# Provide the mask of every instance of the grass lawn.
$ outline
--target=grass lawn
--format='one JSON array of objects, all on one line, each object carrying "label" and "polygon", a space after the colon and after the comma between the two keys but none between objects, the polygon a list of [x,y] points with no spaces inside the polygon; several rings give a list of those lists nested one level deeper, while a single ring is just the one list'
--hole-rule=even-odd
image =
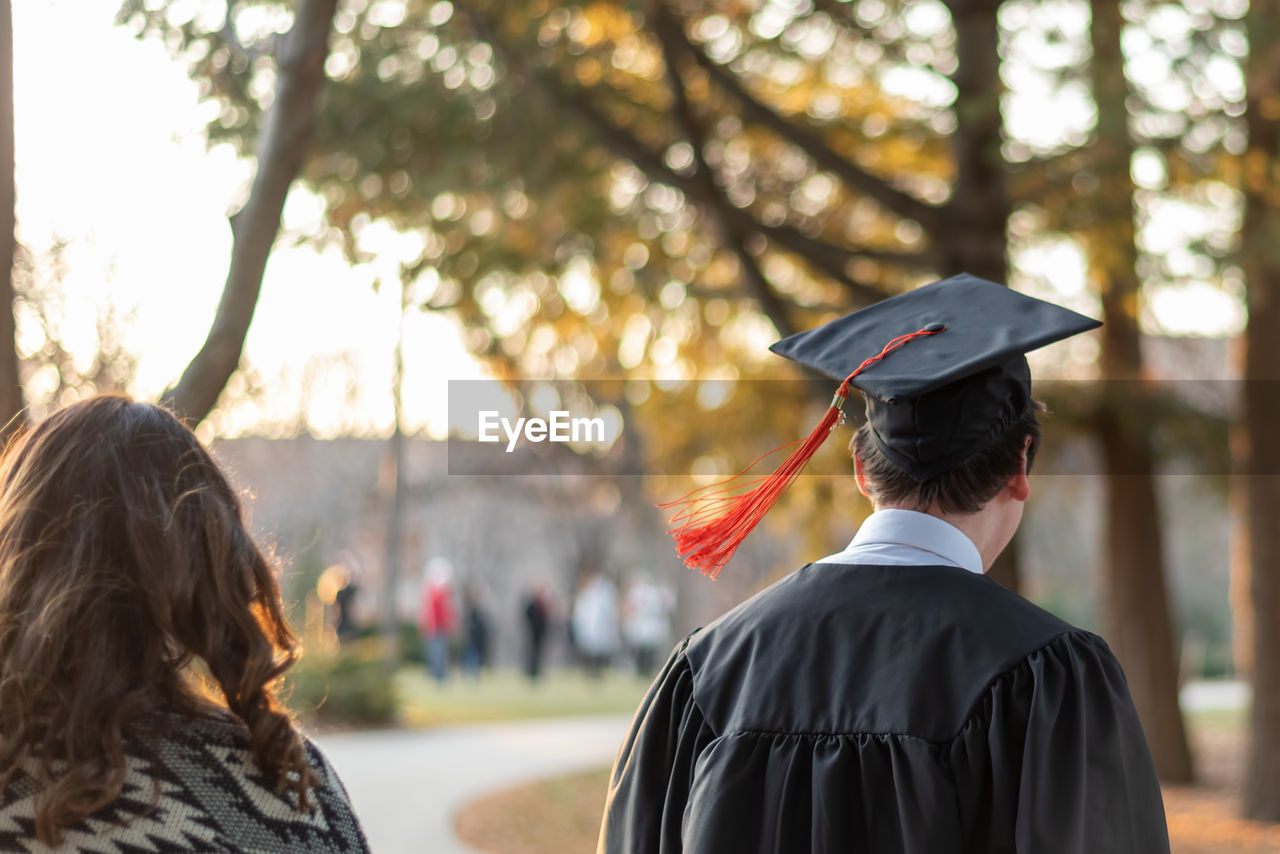
[{"label": "grass lawn", "polygon": [[535,718],[606,714],[632,714],[644,696],[650,681],[622,671],[608,673],[602,679],[589,679],[576,670],[557,670],[549,672],[537,683],[532,683],[522,674],[513,670],[501,670],[489,673],[476,680],[454,675],[442,685],[431,680],[421,668],[406,668],[396,673],[395,686],[402,722],[408,727],[429,727],[457,724]]},{"label": "grass lawn", "polygon": [[1192,737],[1210,735],[1217,733],[1244,733],[1248,725],[1248,707],[1233,709],[1208,709],[1183,713],[1187,726],[1194,736]]}]

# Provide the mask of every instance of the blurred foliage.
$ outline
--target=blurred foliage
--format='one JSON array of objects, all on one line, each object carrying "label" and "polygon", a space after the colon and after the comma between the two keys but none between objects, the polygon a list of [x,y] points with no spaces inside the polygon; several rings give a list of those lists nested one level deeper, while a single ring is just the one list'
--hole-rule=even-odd
[{"label": "blurred foliage", "polygon": [[[127,392],[137,375],[138,355],[128,341],[132,315],[120,312],[109,304],[92,309],[85,300],[72,298],[67,287],[72,243],[58,238],[42,250],[19,244],[13,266],[15,338],[24,397],[33,421],[55,409],[96,393]],[[93,354],[87,361],[82,355]]]},{"label": "blurred foliage", "polygon": [[[397,625],[397,642],[399,646],[397,660],[406,664],[422,666],[425,662],[425,652],[422,640],[416,624],[410,621],[400,621]],[[382,627],[370,626],[364,630],[364,636],[371,636],[380,631]]]},{"label": "blurred foliage", "polygon": [[[1244,120],[1245,83],[1241,64],[1248,51],[1242,19],[1248,5],[1242,0],[1169,1],[1129,0],[1120,4],[1125,92],[1100,112],[1089,77],[1094,58],[1089,36],[1090,6],[1082,2],[1045,4],[1008,0],[1000,7],[1005,36],[1004,76],[1010,83],[1012,97],[1049,99],[1061,112],[1057,128],[1023,129],[1004,147],[1019,213],[1009,223],[1014,244],[1043,246],[1070,235],[1090,267],[1090,287],[1095,291],[1105,283],[1097,280],[1114,264],[1115,217],[1098,215],[1100,210],[1124,211],[1136,230],[1136,270],[1144,292],[1124,307],[1149,333],[1161,330],[1152,302],[1207,286],[1242,304],[1245,284],[1238,257],[1241,202],[1239,190],[1246,138]],[[1123,181],[1109,173],[1115,152],[1098,152],[1099,128],[1104,127],[1111,139],[1126,133],[1133,151]],[[1056,273],[1051,267],[1038,274],[1044,279]]]},{"label": "blurred foliage", "polygon": [[390,725],[397,720],[397,707],[392,677],[381,654],[381,643],[374,641],[346,645],[336,654],[307,653],[287,673],[285,696],[287,705],[304,721],[366,726]]},{"label": "blurred foliage", "polygon": [[[410,305],[452,315],[470,348],[499,376],[520,384],[527,409],[541,409],[537,379],[628,378],[594,387],[590,407],[617,409],[629,427],[599,466],[671,473],[647,480],[650,495],[671,498],[695,483],[733,473],[762,452],[805,435],[829,399],[828,382],[741,382],[798,376],[765,350],[778,337],[935,276],[940,239],[937,213],[952,203],[958,181],[955,142],[970,119],[957,105],[957,35],[950,5],[936,0],[706,0],[348,0],[336,18],[317,133],[301,181],[322,203],[323,215],[292,238],[341,248],[353,262],[378,253],[397,259]],[[1238,299],[1242,281],[1234,262],[1242,102],[1240,0],[1175,3],[1133,0],[1124,5],[1132,128],[1139,271],[1148,293],[1214,279]],[[1105,249],[1105,227],[1089,211],[1109,188],[1089,166],[1098,115],[1088,93],[1088,5],[1007,0],[980,13],[998,17],[1007,132],[1001,156],[1015,210],[1007,228],[1018,286],[1054,298],[1061,268]],[[291,4],[277,0],[124,0],[118,18],[140,37],[162,40],[217,109],[208,137],[250,156],[272,96],[278,38],[292,24]],[[807,512],[817,506],[863,507],[850,478],[806,477],[767,524],[830,544],[838,515]],[[1013,127],[1016,100],[1059,106],[1050,127]],[[812,464],[812,472],[848,471],[834,440]],[[1146,296],[1128,308],[1151,326]],[[1097,313],[1086,292],[1063,300]],[[1172,442],[1199,441],[1197,430],[1180,430]]]},{"label": "blurred foliage", "polygon": [[[722,475],[803,434],[830,398],[827,382],[762,384],[732,381],[796,376],[765,351],[776,335],[816,324],[930,276],[930,236],[917,220],[948,200],[954,173],[947,139],[954,130],[955,37],[945,6],[935,2],[869,4],[819,3],[816,11],[770,3],[686,3],[399,0],[351,0],[338,13],[327,69],[330,79],[302,183],[323,200],[323,219],[295,238],[342,248],[353,261],[387,249],[388,226],[410,237],[396,243],[404,285],[414,306],[454,315],[471,350],[536,397],[529,378],[638,377],[597,404],[625,411],[631,447],[616,447],[601,467],[642,459],[647,470]],[[125,1],[118,16],[140,37],[161,39],[189,67],[203,94],[219,106],[209,138],[250,155],[272,92],[275,44],[293,20],[287,3],[258,0],[198,3]],[[676,485],[661,477],[648,485],[655,495],[678,495],[688,488],[687,475]],[[828,489],[827,498],[854,503],[853,486]],[[693,381],[727,382],[727,393],[707,392]],[[673,394],[649,394],[648,383]]]}]

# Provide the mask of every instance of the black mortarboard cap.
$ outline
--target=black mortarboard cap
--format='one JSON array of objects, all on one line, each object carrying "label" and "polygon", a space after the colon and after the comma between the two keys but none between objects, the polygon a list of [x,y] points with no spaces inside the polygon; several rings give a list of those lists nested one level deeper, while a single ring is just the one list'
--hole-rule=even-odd
[{"label": "black mortarboard cap", "polygon": [[874,443],[891,461],[918,482],[925,482],[991,445],[1031,402],[1030,377],[1024,353],[1101,325],[1099,321],[966,273],[895,296],[809,331],[793,335],[771,346],[772,351],[842,381],[893,339],[927,329],[941,333],[913,338],[888,356],[865,367],[849,383],[864,392]]},{"label": "black mortarboard cap", "polygon": [[964,273],[883,301],[818,328],[780,341],[770,349],[840,381],[829,407],[815,428],[770,475],[752,480],[740,494],[734,484],[749,473],[698,489],[662,507],[679,508],[670,531],[685,564],[715,578],[742,542],[800,473],[839,421],[850,386],[864,391],[873,441],[887,457],[920,484],[933,478],[989,446],[1030,404],[1030,375],[1024,353],[1100,325],[1093,319]]}]

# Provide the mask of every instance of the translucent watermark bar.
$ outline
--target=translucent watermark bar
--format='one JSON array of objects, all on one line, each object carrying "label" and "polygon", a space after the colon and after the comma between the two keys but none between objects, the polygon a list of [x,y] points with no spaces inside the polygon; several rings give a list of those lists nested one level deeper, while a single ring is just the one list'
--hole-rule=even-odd
[{"label": "translucent watermark bar", "polygon": [[[818,380],[693,380],[601,379],[577,381],[541,380],[457,380],[448,383],[450,435],[447,472],[452,475],[651,475],[690,476],[699,481],[736,474],[772,449],[780,452],[760,461],[753,471],[766,474],[786,456],[786,445],[804,438],[823,415],[836,384]],[[1120,381],[1071,382],[1046,380],[1033,382],[1033,396],[1048,407],[1041,419],[1044,441],[1032,475],[1135,475],[1149,470],[1143,443],[1149,446],[1156,474],[1222,476],[1234,474],[1280,475],[1280,435],[1265,439],[1245,463],[1244,391],[1258,412],[1280,424],[1280,380],[1253,383],[1219,380]],[[863,420],[863,402],[854,393],[845,407],[849,422],[836,430],[805,472],[806,476],[842,476],[851,473],[847,449],[853,431]]]}]

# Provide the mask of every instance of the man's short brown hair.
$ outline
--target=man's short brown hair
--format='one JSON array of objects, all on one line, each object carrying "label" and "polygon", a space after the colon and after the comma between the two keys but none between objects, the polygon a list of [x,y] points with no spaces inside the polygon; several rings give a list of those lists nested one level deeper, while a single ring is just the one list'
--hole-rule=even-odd
[{"label": "man's short brown hair", "polygon": [[1045,407],[1034,400],[1020,418],[1012,423],[994,443],[952,468],[920,484],[886,457],[872,440],[870,423],[864,423],[855,433],[851,443],[851,451],[861,461],[867,489],[876,504],[920,510],[935,508],[944,513],[973,513],[978,511],[997,494],[1019,470],[1024,446],[1026,450],[1026,465],[1029,472],[1042,438],[1037,413]]}]

